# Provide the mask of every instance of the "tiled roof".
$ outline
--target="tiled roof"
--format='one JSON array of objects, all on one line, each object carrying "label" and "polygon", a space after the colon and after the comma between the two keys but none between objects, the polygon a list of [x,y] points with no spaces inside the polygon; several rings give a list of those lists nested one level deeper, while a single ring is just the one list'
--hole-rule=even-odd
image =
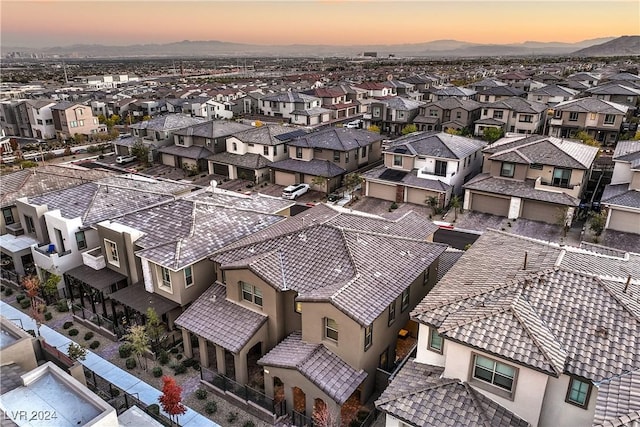
[{"label": "tiled roof", "polygon": [[479,91],[478,95],[511,96],[522,96],[526,92],[524,90],[508,86],[504,86],[495,86]]},{"label": "tiled roof", "polygon": [[536,89],[532,89],[529,93],[533,95],[538,95],[561,96],[570,96],[572,97],[577,95],[580,92],[560,85],[549,85]]},{"label": "tiled roof", "polygon": [[340,228],[347,230],[357,231],[372,232],[394,236],[398,236],[410,238],[426,239],[438,230],[439,227],[430,221],[426,221],[423,216],[413,211],[409,211],[401,217],[395,220],[391,220],[384,218],[367,216],[343,212],[323,223]]},{"label": "tiled roof", "polygon": [[287,126],[277,125],[264,125],[262,126],[253,128],[238,132],[232,135],[241,141],[247,143],[251,143],[263,145],[279,145],[285,142],[275,137],[276,136],[289,133],[297,129],[296,128]]},{"label": "tiled roof", "polygon": [[459,426],[488,426],[503,427],[510,426],[525,427],[531,425],[494,401],[477,392],[466,383],[453,379],[441,378],[442,368],[418,363],[411,358],[396,375],[380,397],[375,403],[377,408],[410,425],[422,427]]},{"label": "tiled roof", "polygon": [[640,190],[629,189],[629,184],[618,184],[616,185],[607,185],[602,195],[601,202],[606,205],[614,205],[640,209]]},{"label": "tiled roof", "polygon": [[425,104],[425,102],[412,100],[410,99],[398,96],[394,96],[389,98],[379,100],[378,102],[384,103],[388,108],[397,110],[401,110],[405,111],[417,109]]},{"label": "tiled roof", "polygon": [[535,200],[567,206],[578,206],[580,201],[566,193],[555,192],[535,189],[535,180],[528,180],[522,181],[492,176],[486,173],[480,174],[473,178],[463,186],[466,189],[486,192],[499,195],[512,196]]},{"label": "tiled roof", "polygon": [[382,141],[382,136],[377,133],[359,129],[337,128],[327,128],[327,129],[311,133],[295,138],[288,143],[289,146],[315,148],[342,151],[350,151],[361,147],[368,146],[378,141]]},{"label": "tiled roof", "polygon": [[210,156],[207,159],[213,162],[223,164],[238,166],[242,168],[253,169],[262,169],[267,167],[271,162],[265,157],[256,153],[245,153],[241,155],[224,151]]},{"label": "tiled roof", "polygon": [[294,205],[296,201],[287,200],[277,197],[270,196],[259,193],[254,193],[250,195],[246,195],[220,189],[216,189],[213,193],[209,187],[202,190],[193,192],[183,197],[183,199],[203,204],[224,207],[228,207],[268,214],[276,214]]},{"label": "tiled roof", "polygon": [[462,159],[476,152],[486,146],[486,142],[481,140],[454,135],[443,132],[414,132],[394,140],[385,151],[390,151],[400,146],[406,147],[412,155],[452,159]]},{"label": "tiled roof", "polygon": [[239,132],[253,128],[252,126],[233,121],[223,120],[212,120],[202,123],[196,124],[175,132],[174,135],[189,135],[206,138],[214,139],[222,137],[227,137]]},{"label": "tiled roof", "polygon": [[333,178],[345,174],[347,171],[329,160],[313,159],[308,161],[293,159],[287,159],[271,163],[268,165],[274,169],[301,173],[313,176],[321,176],[327,178]]},{"label": "tiled roof", "polygon": [[635,88],[628,86],[616,83],[609,83],[590,88],[585,91],[586,92],[593,95],[607,94],[610,95],[633,96],[640,96],[640,89]]},{"label": "tiled roof", "polygon": [[435,106],[447,110],[451,110],[459,108],[467,111],[471,111],[479,109],[482,107],[482,104],[474,100],[468,99],[462,99],[455,97],[448,97],[425,105],[422,107],[426,110],[431,106]]},{"label": "tiled roof", "polygon": [[365,172],[361,174],[362,179],[375,180],[395,185],[400,184],[410,187],[412,187],[439,192],[447,192],[451,187],[451,186],[439,180],[435,179],[418,178],[416,169],[401,176],[394,176],[394,179],[386,179],[384,173],[393,169],[386,168],[383,164]]},{"label": "tiled roof", "polygon": [[596,404],[593,426],[613,427],[634,425],[633,422],[640,423],[640,368],[636,370],[604,382],[599,386]]},{"label": "tiled roof", "polygon": [[309,344],[304,342],[300,332],[293,332],[258,361],[259,365],[295,369],[340,405],[346,401],[367,377],[367,373],[361,369],[357,371],[335,354],[321,344]]},{"label": "tiled roof", "polygon": [[625,161],[632,162],[636,160],[640,159],[640,141],[628,140],[624,140],[617,143],[612,159],[615,161]]},{"label": "tiled roof", "polygon": [[271,101],[291,103],[302,103],[316,101],[320,101],[320,98],[302,93],[290,91],[268,95],[261,98],[265,101]]},{"label": "tiled roof", "polygon": [[194,146],[184,147],[173,144],[168,146],[158,149],[158,152],[165,154],[175,155],[181,157],[191,159],[205,159],[213,154],[210,150],[205,147],[201,146]]},{"label": "tiled roof", "polygon": [[483,108],[504,109],[521,113],[538,114],[547,109],[546,104],[534,101],[530,101],[520,97],[511,97],[491,103],[484,103]]},{"label": "tiled roof", "polygon": [[144,129],[156,131],[168,131],[180,129],[200,123],[205,122],[206,118],[195,117],[185,114],[174,113],[161,116],[154,117],[149,120],[139,122],[131,125],[130,128],[137,129]]},{"label": "tiled roof", "polygon": [[248,309],[226,299],[226,288],[219,284],[215,284],[210,287],[197,299],[175,320],[175,324],[201,337],[234,353],[238,353],[255,334],[267,320],[268,316]]},{"label": "tiled roof", "polygon": [[441,96],[469,97],[474,95],[477,93],[475,90],[453,86],[448,86],[446,87],[432,88],[428,90],[428,92]]},{"label": "tiled roof", "polygon": [[626,114],[628,107],[623,105],[608,101],[601,100],[597,98],[589,97],[576,99],[562,102],[557,104],[554,108],[557,111],[584,112],[591,112],[607,114]]}]

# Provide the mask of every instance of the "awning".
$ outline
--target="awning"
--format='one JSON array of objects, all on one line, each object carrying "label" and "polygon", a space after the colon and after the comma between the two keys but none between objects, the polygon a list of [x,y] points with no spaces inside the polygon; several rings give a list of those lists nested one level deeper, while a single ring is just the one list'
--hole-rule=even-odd
[{"label": "awning", "polygon": [[110,290],[111,286],[121,281],[126,281],[127,277],[115,271],[108,268],[104,268],[100,270],[96,270],[86,265],[82,265],[66,272],[65,274],[86,284],[92,288],[103,292]]},{"label": "awning", "polygon": [[130,308],[144,315],[149,307],[153,307],[155,311],[158,315],[162,315],[180,306],[179,304],[155,293],[147,292],[142,283],[138,283],[124,288],[110,295],[113,300],[117,301]]}]

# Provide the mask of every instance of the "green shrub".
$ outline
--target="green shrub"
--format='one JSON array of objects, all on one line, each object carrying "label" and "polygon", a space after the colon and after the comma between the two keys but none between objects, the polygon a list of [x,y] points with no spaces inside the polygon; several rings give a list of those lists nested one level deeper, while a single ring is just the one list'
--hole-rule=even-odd
[{"label": "green shrub", "polygon": [[231,424],[233,424],[238,418],[238,413],[236,412],[229,412],[229,413],[226,418],[227,422]]},{"label": "green shrub", "polygon": [[396,202],[392,202],[391,207],[390,205],[390,209],[397,209],[398,207],[397,203]]},{"label": "green shrub", "polygon": [[7,296],[11,296],[13,293],[13,289],[8,287],[7,287],[5,291],[5,295]]},{"label": "green shrub", "polygon": [[69,321],[68,321],[63,324],[63,329],[69,329],[72,325],[73,327],[73,322]]},{"label": "green shrub", "polygon": [[47,321],[51,320],[53,316],[51,312],[47,312],[44,314],[44,318],[46,322]]},{"label": "green shrub", "polygon": [[65,299],[60,299],[56,304],[56,310],[59,312],[68,312],[69,310],[69,308]]},{"label": "green shrub", "polygon": [[160,411],[160,408],[158,404],[152,404],[148,406],[147,409],[150,413],[157,415],[159,415]]},{"label": "green shrub", "polygon": [[255,427],[255,423],[254,425],[253,421],[247,420],[249,421],[245,421],[245,424],[244,422],[243,427]]},{"label": "green shrub", "polygon": [[169,359],[169,352],[168,354],[165,350],[161,350],[158,356],[158,360],[161,365],[164,365],[168,363]]},{"label": "green shrub", "polygon": [[78,330],[74,328],[75,329],[70,329],[68,332],[69,335],[72,336],[76,336],[80,333],[79,332]]},{"label": "green shrub", "polygon": [[206,390],[199,388],[201,389],[197,389],[195,393],[197,399],[202,400],[206,399],[207,395],[208,394]]},{"label": "green shrub", "polygon": [[20,302],[26,298],[26,295],[22,294],[17,294],[16,297],[16,301],[19,302]]},{"label": "green shrub", "polygon": [[130,370],[135,368],[136,366],[136,362],[134,358],[128,358],[125,363],[126,367],[126,368]]},{"label": "green shrub", "polygon": [[200,371],[200,364],[197,362],[193,364],[192,367],[195,371]]},{"label": "green shrub", "polygon": [[125,343],[120,346],[118,350],[120,358],[127,358],[131,356],[133,350],[131,345],[127,343]]},{"label": "green shrub", "polygon": [[205,404],[205,412],[210,415],[216,413],[217,411],[217,403],[214,401],[210,401]]},{"label": "green shrub", "polygon": [[177,347],[172,348],[170,349],[170,353],[175,354],[177,354],[179,351]]},{"label": "green shrub", "polygon": [[94,342],[93,340],[89,346],[91,349],[95,349],[99,347],[100,346],[100,342],[96,340],[94,340]]},{"label": "green shrub", "polygon": [[25,309],[30,307],[31,305],[31,301],[28,299],[23,299],[20,303],[21,308]]},{"label": "green shrub", "polygon": [[183,374],[187,371],[187,367],[184,364],[180,363],[174,369],[175,376],[176,375]]},{"label": "green shrub", "polygon": [[162,376],[163,375],[163,371],[161,367],[154,367],[152,370],[152,372],[153,376],[157,378]]},{"label": "green shrub", "polygon": [[179,362],[183,357],[183,356],[182,354],[178,354],[176,357],[176,358]]},{"label": "green shrub", "polygon": [[196,360],[189,358],[190,359],[186,359],[182,362],[186,367],[190,367],[193,366],[196,362]]},{"label": "green shrub", "polygon": [[94,335],[94,333],[90,331],[88,332],[84,335],[84,339],[87,340],[87,341],[92,339]]}]

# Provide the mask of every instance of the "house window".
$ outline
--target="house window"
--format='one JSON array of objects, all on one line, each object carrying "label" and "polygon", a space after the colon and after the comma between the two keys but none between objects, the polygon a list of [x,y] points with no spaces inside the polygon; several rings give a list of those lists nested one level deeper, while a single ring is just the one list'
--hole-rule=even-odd
[{"label": "house window", "polygon": [[562,111],[558,110],[557,109],[554,113],[554,118],[560,119],[562,116]]},{"label": "house window", "polygon": [[586,409],[588,404],[589,399],[592,385],[588,382],[582,381],[571,377],[565,401],[569,403]]},{"label": "house window", "polygon": [[302,148],[300,147],[296,147],[296,158],[301,159],[303,154],[302,152]]},{"label": "house window", "polygon": [[238,149],[237,143],[235,142],[233,142],[232,145],[232,151],[237,151]]},{"label": "house window", "polygon": [[403,119],[405,116],[404,112],[400,111],[398,111],[398,119]]},{"label": "house window", "polygon": [[262,293],[260,289],[250,284],[244,282],[240,282],[242,290],[242,298],[247,301],[251,302],[261,307],[263,306],[263,302]]},{"label": "house window", "polygon": [[375,117],[379,117],[381,115],[381,111],[379,107],[374,107],[372,110],[372,115]]},{"label": "house window", "polygon": [[364,343],[364,350],[366,350],[371,347],[372,343],[372,325],[370,325],[365,328]]},{"label": "house window", "polygon": [[294,304],[294,309],[296,313],[301,313],[302,311],[302,303],[298,301],[297,300]]},{"label": "house window", "polygon": [[78,250],[86,249],[87,248],[87,244],[84,231],[79,231],[75,233],[75,237],[77,245]]},{"label": "house window", "polygon": [[3,208],[2,211],[3,217],[6,225],[13,224],[15,221],[12,210],[10,207],[6,207],[8,208]]},{"label": "house window", "polygon": [[435,352],[442,354],[443,352],[443,339],[441,335],[437,331],[435,328],[429,328],[429,334],[428,349]]},{"label": "house window", "polygon": [[460,112],[456,112],[456,119],[461,119],[462,117],[462,113]]},{"label": "house window", "polygon": [[324,318],[325,339],[326,338],[337,342],[338,340],[338,326],[335,320],[330,318]]},{"label": "house window", "polygon": [[396,315],[396,300],[395,300],[389,305],[388,312],[388,325],[390,325],[395,321]]},{"label": "house window", "polygon": [[438,110],[436,109],[432,109],[429,111],[429,115],[432,117],[437,117],[438,115]]},{"label": "house window", "polygon": [[517,370],[513,367],[499,362],[495,360],[479,355],[474,355],[474,364],[472,374],[473,378],[495,386],[503,390],[510,392],[514,392],[515,379]]},{"label": "house window", "polygon": [[333,161],[335,162],[339,162],[340,160],[340,152],[334,150],[333,153]]},{"label": "house window", "polygon": [[161,266],[160,265],[161,273],[161,286],[167,288],[168,288],[170,291],[172,287],[171,278],[170,272],[168,268]]},{"label": "house window", "polygon": [[402,156],[398,155],[394,155],[393,158],[393,166],[402,166]]},{"label": "house window", "polygon": [[345,154],[345,163],[349,163],[349,151],[346,151]]},{"label": "house window", "polygon": [[503,111],[499,110],[500,111],[494,111],[493,114],[493,118],[496,119],[502,119],[503,117]]},{"label": "house window", "polygon": [[604,124],[614,124],[615,120],[615,115],[611,114],[606,114],[604,120]]},{"label": "house window", "polygon": [[568,188],[571,176],[571,169],[555,168],[553,174],[552,186],[564,188]]},{"label": "house window", "polygon": [[438,160],[436,160],[435,163],[435,175],[438,176],[445,177],[446,175],[447,166],[447,162]]},{"label": "house window", "polygon": [[482,113],[484,117],[485,116],[488,115],[488,109],[483,109]]},{"label": "house window", "polygon": [[541,170],[543,169],[543,165],[538,163],[533,163],[529,165],[530,169]]},{"label": "house window", "polygon": [[62,253],[66,252],[66,250],[64,242],[64,238],[62,234],[61,230],[54,228],[54,232],[56,237],[57,242],[59,246],[59,250],[58,252]]},{"label": "house window", "polygon": [[406,288],[402,293],[401,298],[401,312],[404,312],[409,306],[409,302],[410,288]]},{"label": "house window", "polygon": [[367,156],[367,147],[365,146],[361,148],[361,158],[366,158]]},{"label": "house window", "polygon": [[520,115],[519,120],[519,122],[528,123],[532,123],[533,119],[533,116],[531,115]]},{"label": "house window", "polygon": [[424,271],[423,278],[423,286],[426,286],[428,284],[429,280],[429,270],[428,268]]},{"label": "house window", "polygon": [[500,172],[500,176],[505,177],[513,178],[515,170],[515,165],[514,163],[506,162],[502,162],[501,170]]},{"label": "house window", "polygon": [[264,146],[263,149],[263,154],[265,155],[269,155],[269,148],[268,146]]},{"label": "house window", "polygon": [[191,266],[187,266],[189,267],[185,267],[184,271],[185,283],[185,288],[186,288],[192,285],[194,281],[193,279],[192,268]]},{"label": "house window", "polygon": [[578,112],[570,112],[569,119],[569,121],[577,121],[578,119]]},{"label": "house window", "polygon": [[107,259],[109,263],[118,267],[120,266],[118,252],[116,243],[107,239],[104,239],[105,248]]}]

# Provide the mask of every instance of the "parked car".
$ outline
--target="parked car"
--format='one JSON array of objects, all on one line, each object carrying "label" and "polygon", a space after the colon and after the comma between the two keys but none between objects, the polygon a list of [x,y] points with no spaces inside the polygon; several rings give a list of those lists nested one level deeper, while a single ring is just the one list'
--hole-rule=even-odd
[{"label": "parked car", "polygon": [[282,197],[286,199],[294,200],[298,197],[306,193],[310,188],[309,184],[298,184],[296,185],[292,185],[287,187],[283,190]]},{"label": "parked car", "polygon": [[362,120],[358,120],[360,119],[349,122],[344,127],[352,129],[355,128],[361,128],[362,126]]},{"label": "parked car", "polygon": [[137,159],[136,156],[130,155],[126,155],[122,156],[118,156],[116,159],[116,163],[121,164],[129,163],[134,161]]}]

